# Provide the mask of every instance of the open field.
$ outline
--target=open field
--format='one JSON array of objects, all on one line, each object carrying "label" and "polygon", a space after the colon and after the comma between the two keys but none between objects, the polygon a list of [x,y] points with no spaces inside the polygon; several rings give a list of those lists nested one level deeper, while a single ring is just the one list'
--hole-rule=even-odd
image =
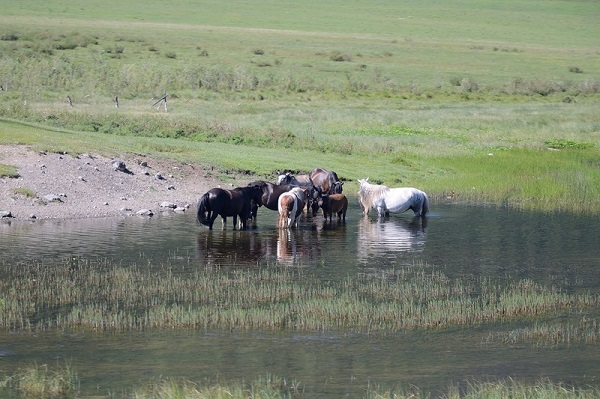
[{"label": "open field", "polygon": [[[152,1],[142,7],[130,2],[87,2],[85,9],[62,2],[4,3],[0,32],[0,82],[6,91],[0,92],[1,142],[26,143],[53,150],[75,152],[102,147],[108,152],[150,152],[229,170],[243,170],[271,179],[278,170],[306,171],[320,165],[337,171],[352,191],[355,180],[366,176],[388,185],[413,185],[425,189],[434,197],[548,210],[569,209],[578,212],[600,211],[597,162],[600,139],[600,118],[597,113],[600,85],[597,8],[593,2],[539,2],[502,4],[473,0],[457,8],[426,1],[417,7],[388,2],[360,5],[310,2],[297,5],[285,2],[239,3],[227,10],[210,2],[185,2],[172,5]],[[27,127],[7,120],[32,123],[50,132],[30,135]],[[168,113],[150,105],[168,92]],[[574,208],[570,197],[574,191],[581,197]],[[66,95],[72,98],[73,107],[67,106]],[[121,100],[117,109],[113,102],[115,96]]]}]

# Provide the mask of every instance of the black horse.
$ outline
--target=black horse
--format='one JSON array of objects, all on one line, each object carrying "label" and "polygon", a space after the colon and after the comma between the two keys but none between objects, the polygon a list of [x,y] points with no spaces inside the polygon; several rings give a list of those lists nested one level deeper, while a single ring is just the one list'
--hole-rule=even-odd
[{"label": "black horse", "polygon": [[229,215],[233,217],[234,228],[236,228],[239,216],[240,220],[240,229],[246,229],[248,220],[251,216],[252,203],[261,204],[262,189],[257,185],[250,185],[246,187],[240,187],[229,190],[228,189],[214,188],[205,193],[200,199],[198,205],[197,219],[202,224],[206,225],[212,230],[215,219],[220,215],[222,218],[223,229],[226,225],[226,219]]},{"label": "black horse", "polygon": [[256,181],[248,184],[248,186],[258,186],[261,191],[260,201],[253,201],[251,212],[252,219],[256,219],[257,211],[260,206],[264,206],[268,209],[278,211],[278,199],[281,194],[290,190],[295,187],[294,185],[284,184],[280,185],[264,181]]}]

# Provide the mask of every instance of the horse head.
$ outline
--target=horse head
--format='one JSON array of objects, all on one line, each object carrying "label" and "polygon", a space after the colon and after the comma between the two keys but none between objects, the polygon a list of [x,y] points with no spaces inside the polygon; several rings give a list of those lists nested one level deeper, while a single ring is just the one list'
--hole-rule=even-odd
[{"label": "horse head", "polygon": [[263,181],[256,181],[248,184],[246,187],[250,189],[247,193],[250,200],[250,219],[255,220],[257,216],[258,208],[264,205],[263,202],[263,197],[265,190],[268,190],[268,184]]},{"label": "horse head", "polygon": [[322,201],[323,193],[320,187],[315,185],[312,189],[310,195],[309,200],[310,208],[312,211],[313,216],[316,216],[318,210],[321,205]]},{"label": "horse head", "polygon": [[277,180],[277,184],[280,185],[290,184],[292,182],[293,178],[292,174],[290,172],[286,172],[286,173],[279,175]]},{"label": "horse head", "polygon": [[368,183],[369,185],[368,181],[369,179],[368,177],[364,179],[357,179],[359,184],[359,186],[360,188],[364,188]]},{"label": "horse head", "polygon": [[334,183],[333,189],[334,190],[332,190],[334,194],[341,194],[343,190],[343,182],[338,180]]}]

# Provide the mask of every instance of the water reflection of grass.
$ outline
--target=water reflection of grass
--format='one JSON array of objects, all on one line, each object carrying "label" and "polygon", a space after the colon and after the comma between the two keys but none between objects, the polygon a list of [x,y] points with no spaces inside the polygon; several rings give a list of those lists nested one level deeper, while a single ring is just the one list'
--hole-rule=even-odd
[{"label": "water reflection of grass", "polygon": [[[544,287],[529,280],[501,283],[484,278],[469,280],[448,278],[442,273],[422,265],[370,276],[349,277],[339,282],[323,282],[299,270],[271,268],[260,270],[236,270],[227,272],[216,269],[204,269],[185,274],[177,273],[168,265],[144,268],[111,264],[107,261],[71,259],[56,267],[50,267],[38,262],[4,267],[4,277],[0,283],[0,328],[15,330],[72,330],[123,331],[173,329],[352,331],[386,334],[409,329],[434,329],[529,320],[544,322],[547,317],[579,315],[599,306],[600,295],[588,293],[568,293],[552,287]],[[553,328],[537,328],[536,339],[556,340]],[[579,340],[585,342],[597,341],[598,327],[584,330],[583,334],[593,336]]]}]

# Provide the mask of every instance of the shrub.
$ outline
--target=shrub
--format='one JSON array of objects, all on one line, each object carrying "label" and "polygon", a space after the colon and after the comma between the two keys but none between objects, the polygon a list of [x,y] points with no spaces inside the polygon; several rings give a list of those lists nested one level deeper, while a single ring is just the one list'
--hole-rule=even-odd
[{"label": "shrub", "polygon": [[350,55],[344,54],[338,51],[334,51],[330,56],[330,58],[332,61],[341,62],[350,62],[352,61],[352,57]]},{"label": "shrub", "polygon": [[579,67],[575,66],[570,66],[569,69],[570,72],[575,73],[583,73],[583,69],[582,71]]},{"label": "shrub", "polygon": [[19,38],[17,34],[12,33],[8,33],[1,36],[0,35],[0,40],[7,41],[17,41]]}]

